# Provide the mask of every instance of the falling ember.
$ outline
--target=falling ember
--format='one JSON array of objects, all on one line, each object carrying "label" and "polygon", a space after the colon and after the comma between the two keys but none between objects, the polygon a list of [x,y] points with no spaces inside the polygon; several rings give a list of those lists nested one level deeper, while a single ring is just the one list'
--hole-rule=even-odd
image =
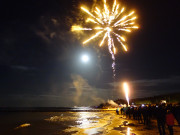
[{"label": "falling ember", "polygon": [[124,38],[121,34],[125,32],[131,32],[132,29],[138,29],[139,27],[133,24],[135,24],[134,20],[138,17],[134,16],[135,11],[131,11],[128,15],[124,15],[123,13],[125,9],[124,7],[120,7],[116,0],[114,0],[114,2],[111,8],[107,6],[106,0],[103,0],[103,8],[99,8],[97,7],[93,8],[95,9],[92,13],[87,9],[85,7],[81,7],[81,10],[86,13],[89,17],[86,21],[88,23],[93,23],[95,27],[93,28],[84,28],[80,26],[72,26],[71,31],[95,31],[95,34],[93,35],[88,39],[83,42],[83,44],[85,44],[96,38],[101,37],[102,39],[100,43],[99,44],[100,48],[106,41],[106,43],[108,46],[109,51],[112,56],[113,64],[112,62],[112,66],[114,77],[115,75],[115,54],[117,53],[116,50],[114,43],[114,39],[119,42],[124,50],[127,51],[127,47],[124,44],[126,38]]},{"label": "falling ember", "polygon": [[125,96],[129,107],[129,96],[128,98],[129,92],[129,87],[127,83],[125,82],[124,81],[123,85],[125,93]]},{"label": "falling ember", "polygon": [[72,26],[71,31],[75,31],[88,30],[93,30],[90,28],[83,28],[79,26]]}]

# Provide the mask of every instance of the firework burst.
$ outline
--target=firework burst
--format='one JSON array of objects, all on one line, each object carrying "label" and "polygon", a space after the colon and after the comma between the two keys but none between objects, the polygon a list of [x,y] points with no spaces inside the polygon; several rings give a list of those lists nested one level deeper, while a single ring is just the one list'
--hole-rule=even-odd
[{"label": "firework burst", "polygon": [[130,12],[128,15],[124,15],[125,8],[120,6],[117,2],[118,1],[114,0],[114,2],[111,8],[109,8],[106,2],[106,0],[103,0],[103,8],[101,9],[97,7],[95,7],[95,9],[92,13],[87,9],[85,7],[81,7],[81,10],[88,14],[89,18],[87,18],[86,22],[88,22],[93,23],[95,27],[89,28],[85,28],[76,25],[72,26],[71,30],[74,31],[96,31],[94,32],[96,33],[82,43],[85,44],[86,44],[89,42],[93,39],[100,37],[102,38],[102,39],[99,44],[100,47],[106,42],[108,46],[108,48],[113,60],[112,66],[114,77],[115,75],[115,58],[116,50],[114,42],[114,40],[117,40],[126,52],[128,50],[126,45],[125,44],[125,37],[121,35],[124,32],[131,32],[132,29],[136,29],[139,27],[137,26],[136,26],[134,21],[136,18],[136,16],[134,16],[135,11]]}]

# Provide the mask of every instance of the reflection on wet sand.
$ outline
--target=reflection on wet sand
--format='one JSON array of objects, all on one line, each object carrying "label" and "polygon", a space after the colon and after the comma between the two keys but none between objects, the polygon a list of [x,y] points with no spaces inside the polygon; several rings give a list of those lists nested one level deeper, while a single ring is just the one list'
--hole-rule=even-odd
[{"label": "reflection on wet sand", "polygon": [[46,119],[45,120],[55,123],[63,123],[67,125],[67,127],[62,130],[61,135],[65,134],[70,135],[142,135],[146,134],[147,135],[158,134],[158,130],[156,126],[156,121],[152,121],[152,128],[149,129],[143,125],[132,119],[128,119],[122,115],[117,115],[115,111],[104,111],[102,112],[72,112],[64,113],[64,115],[60,114],[59,116],[53,116]]},{"label": "reflection on wet sand", "polygon": [[66,132],[73,133],[73,135],[83,134],[86,135],[102,134],[109,135],[114,135],[112,134],[121,135],[131,135],[129,126],[128,128],[127,126],[128,122],[121,119],[115,113],[93,112],[80,112],[75,116],[77,116],[77,120],[76,121],[77,125],[72,126],[67,129],[63,130]]},{"label": "reflection on wet sand", "polygon": [[78,120],[76,121],[78,125],[75,127],[79,128],[84,129],[84,133],[88,135],[96,134],[100,132],[100,128],[98,127],[99,117],[95,114],[97,113],[85,112],[80,112],[79,115]]},{"label": "reflection on wet sand", "polygon": [[128,126],[127,131],[127,135],[130,135],[130,128]]},{"label": "reflection on wet sand", "polygon": [[24,124],[23,124],[13,129],[25,128],[23,127],[28,127],[32,124],[26,123]]},{"label": "reflection on wet sand", "polygon": [[84,134],[90,135],[100,133],[103,131],[103,128],[101,127],[105,126],[106,122],[101,120],[100,121],[101,115],[97,114],[99,113],[85,112],[79,112],[78,115],[77,122],[76,120],[77,125],[75,127],[74,125],[74,130],[77,130],[76,134],[80,134],[81,133],[82,135],[82,131]]},{"label": "reflection on wet sand", "polygon": [[98,121],[96,120],[100,118],[93,113],[89,112],[80,112],[78,113],[79,115],[78,120],[76,121],[78,125],[77,126],[77,127],[86,129],[87,128],[95,127],[96,126],[98,122]]}]

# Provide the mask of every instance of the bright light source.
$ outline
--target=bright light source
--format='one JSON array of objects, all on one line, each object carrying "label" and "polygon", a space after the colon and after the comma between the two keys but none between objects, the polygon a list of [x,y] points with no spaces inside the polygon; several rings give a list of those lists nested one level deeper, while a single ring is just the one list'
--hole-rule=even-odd
[{"label": "bright light source", "polygon": [[86,63],[87,61],[88,63],[89,59],[88,55],[83,55],[81,59],[82,59],[82,61]]},{"label": "bright light source", "polygon": [[128,98],[129,94],[129,87],[127,83],[125,82],[123,83],[125,94],[125,96],[129,107],[129,96]]}]

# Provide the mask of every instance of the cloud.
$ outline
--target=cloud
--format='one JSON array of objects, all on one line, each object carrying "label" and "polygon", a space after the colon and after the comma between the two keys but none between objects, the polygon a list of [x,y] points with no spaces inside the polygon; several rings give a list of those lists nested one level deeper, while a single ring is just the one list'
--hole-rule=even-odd
[{"label": "cloud", "polygon": [[143,80],[139,80],[131,81],[132,84],[143,84],[145,86],[154,86],[162,83],[166,83],[173,84],[171,83],[175,84],[173,83],[179,83],[180,81],[180,76],[174,76],[169,78],[155,79],[148,79],[150,80],[147,79]]},{"label": "cloud", "polygon": [[113,106],[116,106],[117,108],[118,104],[116,103],[112,100],[111,100],[106,101]]},{"label": "cloud", "polygon": [[57,19],[53,18],[50,20],[52,21],[54,25],[59,25],[59,23]]},{"label": "cloud", "polygon": [[104,101],[102,98],[98,97],[97,96],[97,91],[96,91],[97,89],[93,87],[92,87],[89,85],[87,80],[86,80],[81,76],[76,74],[72,74],[71,77],[73,81],[72,84],[73,84],[73,88],[72,86],[69,88],[74,89],[75,89],[75,92],[73,100],[76,105],[82,104],[84,102],[88,102],[92,104],[96,104],[104,102]]},{"label": "cloud", "polygon": [[77,75],[71,75],[71,77],[73,80],[73,85],[76,91],[76,95],[74,97],[74,102],[77,104],[79,104],[79,100],[82,95],[83,89],[89,86],[87,86],[88,84],[87,83],[81,76]]},{"label": "cloud", "polygon": [[[50,44],[56,43],[57,44],[59,42],[66,41],[67,43],[67,37],[70,38],[71,38],[69,34],[70,27],[68,31],[68,29],[69,25],[68,27],[66,23],[64,22],[66,22],[63,16],[62,18],[61,18],[57,16],[56,17],[52,17],[48,15],[46,16],[41,16],[39,20],[38,25],[33,28],[36,35],[42,39],[45,43]],[[63,21],[62,19],[63,17]]]},{"label": "cloud", "polygon": [[28,70],[36,70],[36,68],[32,67],[30,67],[22,65],[14,65],[12,66],[11,67],[11,68],[21,70],[27,71]]},{"label": "cloud", "polygon": [[[179,84],[180,82],[180,76],[175,76],[168,78],[154,79],[149,79],[135,80],[129,81],[130,84],[134,85],[149,86],[156,86],[160,84]],[[109,83],[110,86],[119,86],[119,82],[114,82],[116,83]]]},{"label": "cloud", "polygon": [[[134,80],[128,81],[130,88],[130,94],[131,98],[144,97],[148,97],[158,95],[172,93],[178,92],[180,87],[180,76],[171,76],[173,77],[166,78],[152,79],[148,79]],[[123,94],[123,88],[120,86],[122,86],[121,83],[123,82],[114,82],[112,83],[108,83],[110,87],[114,87],[117,88],[122,89],[121,91],[120,89],[120,94]]]}]

